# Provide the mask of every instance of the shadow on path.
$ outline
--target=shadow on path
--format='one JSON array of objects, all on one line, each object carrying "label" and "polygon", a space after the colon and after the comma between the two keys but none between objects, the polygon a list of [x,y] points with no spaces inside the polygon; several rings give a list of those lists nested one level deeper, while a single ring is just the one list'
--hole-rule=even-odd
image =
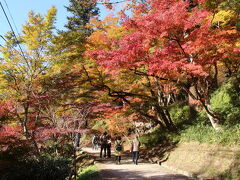
[{"label": "shadow on path", "polygon": [[172,171],[161,166],[157,164],[151,164],[141,158],[139,160],[139,165],[134,165],[132,162],[131,157],[131,153],[127,152],[122,155],[122,160],[120,165],[115,164],[115,158],[114,153],[111,158],[104,159],[99,157],[99,151],[94,151],[90,149],[92,148],[85,148],[84,151],[85,151],[91,155],[94,156],[96,164],[100,171],[99,173],[100,175],[101,180],[116,180],[120,179],[123,180],[190,180],[190,178]]},{"label": "shadow on path", "polygon": [[189,180],[189,178],[183,175],[177,174],[166,174],[158,175],[146,176],[144,171],[132,171],[117,169],[110,169],[112,170],[106,169],[104,169],[100,171],[100,175],[103,180],[120,180],[118,179],[127,180]]}]

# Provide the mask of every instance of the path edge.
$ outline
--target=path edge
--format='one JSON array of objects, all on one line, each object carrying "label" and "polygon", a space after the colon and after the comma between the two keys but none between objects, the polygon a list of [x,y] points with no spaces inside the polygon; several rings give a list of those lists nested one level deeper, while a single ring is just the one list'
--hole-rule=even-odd
[{"label": "path edge", "polygon": [[203,180],[205,179],[201,177],[191,172],[190,172],[176,168],[172,166],[169,166],[165,164],[163,164],[159,162],[156,164],[158,164],[163,167],[177,172],[178,173],[182,174],[191,178],[194,180]]}]

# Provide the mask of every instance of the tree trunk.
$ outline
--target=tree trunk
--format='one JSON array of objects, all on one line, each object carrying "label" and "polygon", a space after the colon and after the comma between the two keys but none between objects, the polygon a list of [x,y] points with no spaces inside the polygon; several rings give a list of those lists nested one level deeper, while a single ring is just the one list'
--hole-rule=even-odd
[{"label": "tree trunk", "polygon": [[37,143],[34,138],[34,134],[31,135],[28,130],[27,124],[29,117],[28,118],[29,110],[29,106],[27,102],[24,106],[24,119],[22,125],[24,134],[27,140],[31,141],[32,142],[35,149],[38,155],[40,155],[40,149],[38,147]]},{"label": "tree trunk", "polygon": [[216,130],[220,130],[219,119],[216,114],[212,111],[211,106],[210,104],[207,104],[203,107],[205,108],[205,112],[206,112],[209,119],[213,128]]},{"label": "tree trunk", "polygon": [[161,107],[157,107],[155,106],[156,115],[159,121],[161,121],[161,125],[162,123],[167,129],[171,131],[175,129],[175,127],[172,121],[169,113],[167,109],[163,110],[163,108]]},{"label": "tree trunk", "polygon": [[26,138],[27,140],[29,138],[29,134],[27,126],[27,122],[25,120],[22,122],[22,126],[24,135]]},{"label": "tree trunk", "polygon": [[170,125],[172,130],[175,130],[176,128],[173,122],[169,112],[166,108],[164,111],[166,115],[166,116],[168,119],[168,121]]},{"label": "tree trunk", "polygon": [[[212,126],[215,130],[219,130],[220,128],[219,119],[220,121],[220,116],[215,113],[211,108],[211,106],[209,102],[210,102],[207,95],[203,96],[198,92],[197,88],[192,86],[192,87],[188,89],[189,88],[184,87],[184,90],[188,93],[190,98],[197,100],[199,100],[201,103],[210,121]],[[208,94],[207,92],[206,94]],[[204,99],[206,100],[203,100]]]}]

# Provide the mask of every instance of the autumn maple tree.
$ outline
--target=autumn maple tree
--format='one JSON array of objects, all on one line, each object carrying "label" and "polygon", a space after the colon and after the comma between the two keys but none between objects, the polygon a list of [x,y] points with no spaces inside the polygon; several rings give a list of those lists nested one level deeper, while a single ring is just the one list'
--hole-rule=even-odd
[{"label": "autumn maple tree", "polygon": [[40,14],[35,14],[32,10],[29,14],[29,19],[23,27],[22,33],[17,37],[13,33],[9,33],[5,36],[6,40],[6,45],[1,48],[4,58],[1,62],[1,69],[4,75],[4,78],[6,82],[5,88],[8,88],[8,91],[5,90],[1,97],[2,100],[7,99],[12,99],[15,103],[14,105],[15,109],[12,113],[12,117],[16,120],[17,124],[20,124],[22,128],[22,131],[26,139],[32,141],[36,149],[39,153],[39,149],[34,138],[34,126],[38,123],[39,119],[38,112],[34,111],[33,103],[34,101],[34,94],[41,93],[41,88],[38,82],[44,73],[46,73],[51,64],[49,56],[47,56],[47,50],[51,40],[52,36],[52,32],[54,28],[54,24],[56,12],[56,8],[52,7],[44,17]]},{"label": "autumn maple tree", "polygon": [[[99,64],[106,68],[118,71],[122,69],[132,70],[138,73],[146,74],[146,76],[155,78],[161,84],[172,83],[184,90],[193,98],[199,101],[205,110],[214,128],[217,129],[221,116],[217,114],[211,109],[211,105],[209,101],[211,91],[216,87],[218,74],[218,67],[222,61],[228,57],[231,58],[232,54],[238,53],[237,48],[236,41],[239,36],[239,32],[235,29],[225,29],[214,28],[212,21],[214,14],[203,7],[204,1],[193,1],[196,3],[193,7],[191,2],[187,1],[164,0],[158,1],[154,0],[150,0],[148,4],[140,4],[137,11],[138,15],[128,18],[126,17],[123,23],[125,28],[129,29],[129,33],[124,36],[119,40],[114,42],[112,50],[101,49],[91,53],[92,58],[96,59]],[[190,90],[191,86],[194,90]]]}]

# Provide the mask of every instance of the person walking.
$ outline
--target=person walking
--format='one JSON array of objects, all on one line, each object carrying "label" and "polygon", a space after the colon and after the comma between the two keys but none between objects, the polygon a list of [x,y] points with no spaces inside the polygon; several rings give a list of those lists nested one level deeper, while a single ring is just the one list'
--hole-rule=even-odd
[{"label": "person walking", "polygon": [[80,150],[80,144],[81,134],[80,133],[76,133],[76,134],[74,138],[74,146],[77,151]]},{"label": "person walking", "polygon": [[131,146],[131,150],[133,163],[137,165],[138,163],[139,156],[140,142],[137,136],[136,135],[132,142]]},{"label": "person walking", "polygon": [[94,150],[98,150],[99,138],[97,135],[94,135],[92,139],[92,149]]},{"label": "person walking", "polygon": [[100,158],[102,158],[102,154],[104,150],[104,152],[103,157],[106,158],[106,154],[107,144],[107,132],[104,132],[102,136],[101,134],[100,141],[100,146],[101,144],[100,149]]},{"label": "person walking", "polygon": [[118,136],[115,142],[115,153],[116,157],[115,158],[116,164],[120,164],[121,160],[121,156],[123,149],[122,143],[124,142],[121,141],[121,137],[119,136]]},{"label": "person walking", "polygon": [[106,146],[107,150],[107,157],[110,158],[111,158],[111,136],[109,135],[107,135],[107,148]]}]

